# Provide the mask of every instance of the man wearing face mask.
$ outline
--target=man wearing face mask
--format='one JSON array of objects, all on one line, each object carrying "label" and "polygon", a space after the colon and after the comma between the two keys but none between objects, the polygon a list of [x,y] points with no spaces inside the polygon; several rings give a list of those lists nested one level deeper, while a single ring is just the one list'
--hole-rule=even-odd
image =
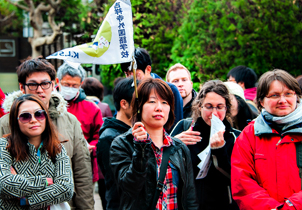
[{"label": "man wearing face mask", "polygon": [[85,138],[89,144],[88,148],[91,153],[92,151],[92,161],[93,183],[99,180],[98,169],[96,154],[96,144],[98,143],[99,135],[98,133],[103,123],[101,111],[99,107],[93,102],[87,99],[84,90],[80,88],[82,83],[85,78],[85,71],[80,64],[77,64],[64,62],[64,64],[60,66],[57,72],[57,76],[56,81],[59,87],[59,91],[64,98],[68,103],[67,109],[69,113],[73,114],[80,121],[82,130]]}]

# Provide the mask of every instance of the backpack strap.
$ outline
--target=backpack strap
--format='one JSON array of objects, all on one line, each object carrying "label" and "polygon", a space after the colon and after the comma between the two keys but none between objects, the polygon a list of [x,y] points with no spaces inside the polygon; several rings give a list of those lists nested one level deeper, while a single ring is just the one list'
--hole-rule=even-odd
[{"label": "backpack strap", "polygon": [[157,182],[156,190],[154,195],[153,200],[150,206],[150,210],[154,210],[156,207],[156,205],[160,195],[160,191],[161,193],[164,185],[164,180],[166,175],[168,163],[171,152],[172,146],[168,146],[170,147],[164,147],[163,149],[163,153],[162,162],[160,168],[160,174],[158,179]]},{"label": "backpack strap", "polygon": [[302,188],[302,142],[298,142],[297,144],[296,142],[296,151],[297,161],[297,165],[299,168],[299,173],[301,180],[301,190]]}]

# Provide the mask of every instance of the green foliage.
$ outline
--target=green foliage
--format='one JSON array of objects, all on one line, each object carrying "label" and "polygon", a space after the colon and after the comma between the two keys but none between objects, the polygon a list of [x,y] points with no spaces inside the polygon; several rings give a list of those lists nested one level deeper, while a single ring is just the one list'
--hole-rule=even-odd
[{"label": "green foliage", "polygon": [[195,83],[194,87],[198,87],[198,82],[203,82],[207,80],[216,78],[225,79],[227,72],[232,68],[239,65],[245,65],[255,70],[258,75],[272,69],[277,68],[286,70],[295,76],[301,74],[300,67],[302,64],[302,54],[298,52],[302,45],[301,33],[302,27],[301,20],[302,6],[293,5],[292,1],[262,0],[238,0],[234,1],[226,0],[195,0],[188,14],[178,32],[178,34],[175,38],[171,56],[174,62],[180,62],[190,70]]},{"label": "green foliage", "polygon": [[[175,39],[178,27],[181,25],[182,20],[186,13],[186,9],[189,1],[185,0],[131,0],[133,17],[134,37],[135,46],[147,49],[150,54],[152,61],[152,72],[156,73],[160,76],[164,78],[168,67],[170,66],[172,61],[170,57],[174,39]],[[120,74],[120,67],[101,66],[104,72],[111,72],[110,78],[115,78],[116,73]],[[104,10],[106,13],[115,1],[111,0],[108,4],[104,5]],[[108,68],[112,69],[109,71]]]},{"label": "green foliage", "polygon": [[[79,33],[83,31],[83,30],[80,26],[82,20],[81,17],[83,13],[86,14],[86,7],[83,5],[81,0],[62,0],[59,11],[57,13],[56,18],[55,18],[57,22],[64,22],[65,24],[64,28],[64,32]],[[73,25],[77,25],[74,28]]]},{"label": "green foliage", "polygon": [[134,19],[134,41],[135,45],[147,49],[150,54],[152,61],[152,71],[164,78],[168,67],[169,67],[172,61],[170,57],[174,39],[176,35],[178,27],[181,25],[182,20],[186,13],[186,6],[188,3],[188,1],[173,0],[155,0],[151,1],[147,0],[131,0],[132,4]]},{"label": "green foliage", "polygon": [[[0,22],[0,35],[17,36],[18,36],[22,35],[22,31],[23,15],[22,10],[17,8],[13,5],[9,3],[5,0],[0,0],[0,20],[3,20],[1,21]],[[3,23],[2,21],[6,18],[10,16],[13,12],[15,14],[8,20]]]}]

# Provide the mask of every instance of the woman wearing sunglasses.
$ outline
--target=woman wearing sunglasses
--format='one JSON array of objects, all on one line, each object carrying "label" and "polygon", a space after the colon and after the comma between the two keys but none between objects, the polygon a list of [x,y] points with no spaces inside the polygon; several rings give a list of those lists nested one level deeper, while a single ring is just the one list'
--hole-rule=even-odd
[{"label": "woman wearing sunglasses", "polygon": [[69,201],[73,195],[73,185],[72,174],[68,156],[65,149],[60,143],[54,126],[51,121],[47,110],[43,101],[37,96],[26,94],[16,99],[13,104],[10,110],[10,117],[9,121],[11,133],[0,139],[0,206],[5,209],[45,209],[52,205]]},{"label": "woman wearing sunglasses", "polygon": [[[192,106],[192,118],[188,118],[181,121],[176,125],[171,134],[172,135],[186,143],[191,153],[191,157],[193,166],[195,186],[197,194],[197,198],[200,204],[199,209],[206,210],[216,210],[220,209],[229,210],[238,209],[236,203],[232,200],[230,188],[230,162],[233,146],[236,138],[240,133],[240,132],[232,128],[230,122],[231,115],[230,110],[231,105],[229,92],[226,86],[220,80],[213,80],[205,83],[195,99]],[[198,174],[200,170],[198,165],[202,160],[197,156],[210,144],[211,149],[208,172],[204,174],[204,178],[197,178]],[[225,131],[220,131],[210,138],[211,122],[212,114],[221,120],[225,127]]]}]

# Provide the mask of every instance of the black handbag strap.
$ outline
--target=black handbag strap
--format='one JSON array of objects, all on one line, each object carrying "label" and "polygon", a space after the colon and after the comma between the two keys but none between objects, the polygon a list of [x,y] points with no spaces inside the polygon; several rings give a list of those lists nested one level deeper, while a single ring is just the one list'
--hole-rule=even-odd
[{"label": "black handbag strap", "polygon": [[159,198],[160,192],[162,192],[162,191],[164,184],[164,180],[166,175],[169,158],[171,151],[171,146],[167,147],[164,147],[163,149],[163,153],[162,162],[160,168],[160,174],[158,179],[157,182],[156,190],[154,195],[153,200],[150,207],[150,210],[154,210],[156,207],[157,202]]}]

